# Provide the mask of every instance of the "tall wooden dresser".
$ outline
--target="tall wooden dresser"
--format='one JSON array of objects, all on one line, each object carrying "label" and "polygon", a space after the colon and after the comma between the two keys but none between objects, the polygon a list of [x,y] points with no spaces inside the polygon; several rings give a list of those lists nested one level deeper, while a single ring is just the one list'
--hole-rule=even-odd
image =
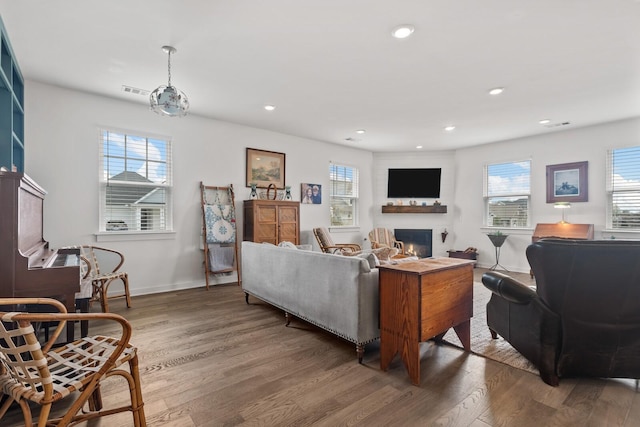
[{"label": "tall wooden dresser", "polygon": [[244,200],[244,217],[243,240],[260,243],[265,242],[274,244],[278,244],[283,241],[288,241],[298,245],[300,237],[300,228],[299,213],[300,203],[296,201],[287,201],[265,200]]}]

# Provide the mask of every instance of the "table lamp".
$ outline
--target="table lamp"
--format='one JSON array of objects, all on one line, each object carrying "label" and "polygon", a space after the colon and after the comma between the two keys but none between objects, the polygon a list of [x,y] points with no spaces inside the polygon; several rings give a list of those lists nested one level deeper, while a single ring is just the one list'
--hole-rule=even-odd
[{"label": "table lamp", "polygon": [[567,221],[565,221],[565,210],[570,208],[571,204],[568,202],[557,202],[554,204],[554,208],[563,210],[562,211],[562,220],[558,223],[563,224],[567,223]]}]

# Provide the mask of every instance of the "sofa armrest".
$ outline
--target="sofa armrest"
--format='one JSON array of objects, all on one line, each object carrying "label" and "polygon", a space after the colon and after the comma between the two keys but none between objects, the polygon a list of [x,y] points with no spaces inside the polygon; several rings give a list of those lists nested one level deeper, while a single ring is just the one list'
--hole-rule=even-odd
[{"label": "sofa armrest", "polygon": [[495,294],[510,302],[518,304],[527,304],[533,299],[537,297],[536,290],[502,273],[491,271],[483,274],[482,281],[485,287]]}]

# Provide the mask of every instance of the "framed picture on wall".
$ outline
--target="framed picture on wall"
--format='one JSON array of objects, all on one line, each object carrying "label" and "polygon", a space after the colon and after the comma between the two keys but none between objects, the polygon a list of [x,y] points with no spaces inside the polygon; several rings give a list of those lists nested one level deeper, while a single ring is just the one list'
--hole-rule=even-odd
[{"label": "framed picture on wall", "polygon": [[547,203],[564,202],[584,202],[588,201],[588,161],[578,162],[554,165],[548,165],[546,168],[547,192]]},{"label": "framed picture on wall", "polygon": [[276,188],[281,189],[285,187],[285,167],[286,155],[283,153],[261,150],[252,148],[247,148],[246,153],[246,186],[250,188],[252,183],[255,183],[258,188],[267,188],[270,184],[274,184]]},{"label": "framed picture on wall", "polygon": [[308,183],[302,183],[301,186],[301,204],[321,204],[322,200],[321,185]]}]

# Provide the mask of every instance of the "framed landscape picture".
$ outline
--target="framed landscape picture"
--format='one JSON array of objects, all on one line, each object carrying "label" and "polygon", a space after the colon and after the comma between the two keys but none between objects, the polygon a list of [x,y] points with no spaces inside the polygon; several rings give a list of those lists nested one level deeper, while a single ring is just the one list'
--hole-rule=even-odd
[{"label": "framed landscape picture", "polygon": [[564,202],[584,202],[588,201],[588,162],[587,161],[546,166],[547,192],[547,203]]},{"label": "framed landscape picture", "polygon": [[253,182],[259,188],[267,188],[270,184],[274,184],[276,188],[281,189],[285,187],[285,163],[286,157],[284,153],[275,152],[256,149],[251,148],[247,148],[246,153],[246,186],[250,187]]}]

